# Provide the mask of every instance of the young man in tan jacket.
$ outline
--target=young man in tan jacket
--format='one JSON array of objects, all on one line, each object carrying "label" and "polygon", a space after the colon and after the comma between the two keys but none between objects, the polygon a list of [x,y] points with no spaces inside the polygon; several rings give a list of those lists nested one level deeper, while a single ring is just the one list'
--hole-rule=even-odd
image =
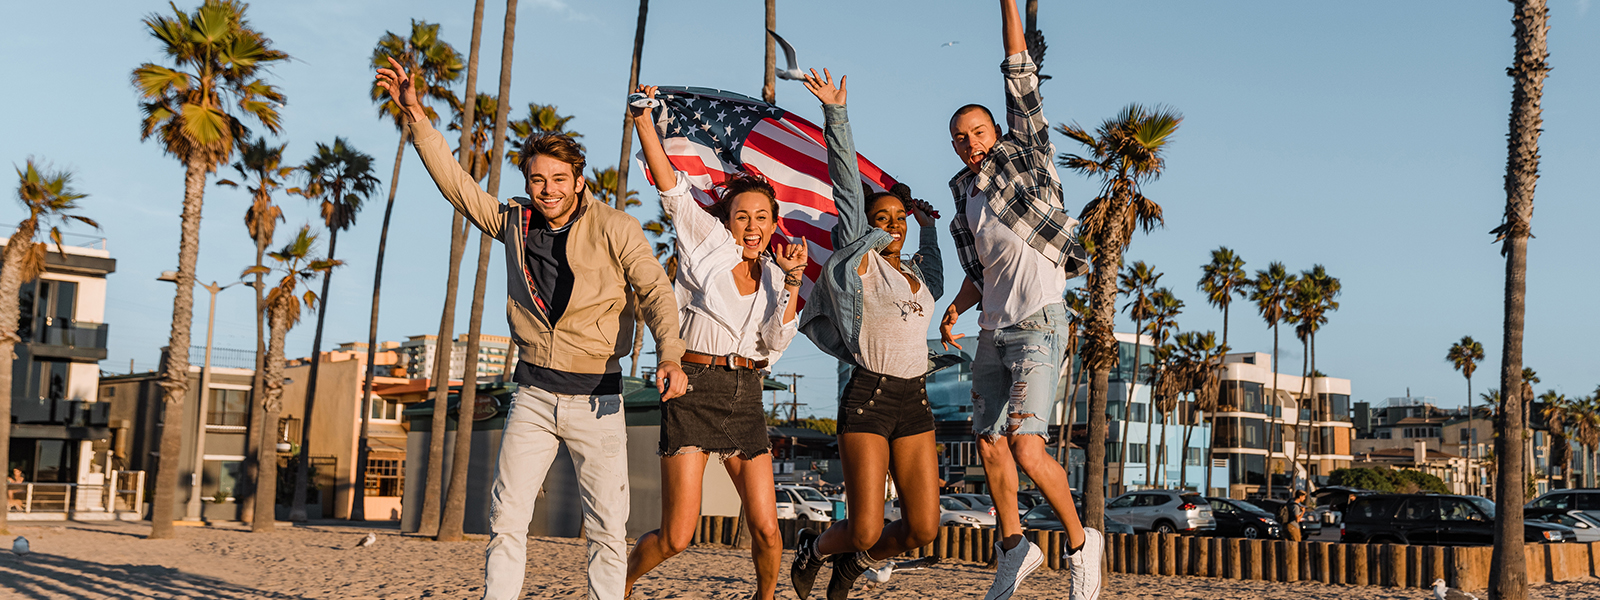
[{"label": "young man in tan jacket", "polygon": [[513,379],[520,385],[502,433],[491,506],[491,538],[486,554],[486,600],[520,597],[526,566],[526,536],[537,496],[561,442],[565,442],[573,456],[581,489],[588,550],[589,599],[622,599],[626,573],[625,528],[629,510],[625,423],[622,408],[620,358],[632,352],[634,301],[654,336],[658,355],[657,385],[664,401],[683,394],[688,380],[678,365],[685,347],[680,339],[678,309],[671,284],[650,250],[637,219],[592,199],[582,175],[585,162],[582,150],[566,135],[547,135],[530,139],[522,149],[527,196],[504,204],[478,187],[476,181],[460,167],[440,133],[426,119],[409,75],[391,59],[391,69],[378,69],[378,82],[407,113],[409,136],[442,195],[475,226],[505,244],[508,275],[507,316],[519,357]]}]

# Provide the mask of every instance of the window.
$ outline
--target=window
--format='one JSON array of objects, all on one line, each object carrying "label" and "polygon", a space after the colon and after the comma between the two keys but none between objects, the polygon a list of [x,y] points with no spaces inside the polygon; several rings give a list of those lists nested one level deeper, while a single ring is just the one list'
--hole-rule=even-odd
[{"label": "window", "polygon": [[1108,508],[1129,508],[1135,505],[1134,503],[1139,495],[1134,494],[1132,495],[1126,495],[1118,498],[1109,505]]},{"label": "window", "polygon": [[1244,431],[1244,443],[1241,447],[1257,449],[1266,449],[1265,421],[1261,419],[1241,419],[1241,424]]},{"label": "window", "polygon": [[1351,422],[1350,403],[1349,395],[1345,394],[1322,394],[1322,400],[1325,404],[1327,413],[1322,417],[1329,420],[1347,422]]},{"label": "window", "polygon": [[242,427],[246,425],[249,409],[249,390],[211,388],[207,412],[207,424],[214,426],[235,426]]},{"label": "window", "polygon": [[1419,426],[1417,427],[1405,427],[1403,431],[1403,437],[1408,438],[1442,438],[1440,426]]},{"label": "window", "polygon": [[1139,463],[1143,463],[1147,461],[1147,449],[1146,444],[1142,444],[1128,443],[1129,460],[1126,462]]},{"label": "window", "polygon": [[1451,498],[1438,498],[1443,521],[1480,521],[1485,520],[1473,506],[1464,500]]},{"label": "window", "polygon": [[1467,444],[1471,443],[1471,429],[1467,427],[1459,429],[1459,443],[1463,444]]},{"label": "window", "polygon": [[399,403],[392,400],[377,397],[373,397],[371,403],[371,419],[393,421],[399,420],[401,408]]},{"label": "window", "polygon": [[397,459],[389,459],[369,458],[365,481],[365,496],[399,496],[403,495],[404,469],[404,461]]},{"label": "window", "polygon": [[1106,452],[1106,461],[1109,463],[1115,463],[1122,462],[1121,455],[1121,445],[1118,443],[1108,442]]},{"label": "window", "polygon": [[238,461],[222,461],[220,464],[217,493],[224,498],[233,498],[237,483],[243,478],[242,473],[242,462]]},{"label": "window", "polygon": [[1438,498],[1409,498],[1400,512],[1401,520],[1420,521],[1437,520],[1439,513]]},{"label": "window", "polygon": [[[301,432],[300,419],[289,417],[279,418],[278,431],[278,441],[286,441],[292,444],[299,445]],[[369,458],[369,464],[372,462]]]},{"label": "window", "polygon": [[1133,506],[1138,507],[1154,507],[1166,504],[1170,500],[1167,496],[1160,494],[1137,494]]},{"label": "window", "polygon": [[1204,464],[1204,449],[1191,447],[1185,449],[1185,465],[1194,466],[1200,466]]},{"label": "window", "polygon": [[1147,404],[1145,403],[1135,402],[1130,405],[1130,411],[1129,420],[1137,423],[1147,421]]}]

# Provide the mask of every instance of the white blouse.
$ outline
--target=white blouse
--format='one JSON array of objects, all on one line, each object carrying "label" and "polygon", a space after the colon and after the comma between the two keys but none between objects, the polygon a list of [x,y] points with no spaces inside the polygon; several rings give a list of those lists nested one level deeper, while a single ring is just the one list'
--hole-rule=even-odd
[{"label": "white blouse", "polygon": [[700,206],[691,195],[688,174],[677,172],[677,186],[660,194],[665,213],[672,219],[678,255],[678,269],[675,290],[680,310],[681,336],[689,350],[699,353],[721,356],[733,354],[756,361],[766,361],[769,366],[775,363],[797,333],[798,317],[782,322],[791,295],[784,284],[785,274],[772,258],[765,256],[760,259],[762,275],[754,295],[740,295],[732,271],[743,258],[743,248],[723,224]]}]

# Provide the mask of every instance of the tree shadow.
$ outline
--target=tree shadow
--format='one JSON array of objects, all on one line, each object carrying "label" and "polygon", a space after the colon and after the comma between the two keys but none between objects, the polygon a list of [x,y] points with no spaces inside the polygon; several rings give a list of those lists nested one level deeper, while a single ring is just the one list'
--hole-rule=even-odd
[{"label": "tree shadow", "polygon": [[248,588],[213,578],[186,573],[173,568],[156,565],[106,565],[48,554],[32,553],[25,555],[0,554],[0,597],[12,594],[28,599],[64,598],[79,600],[107,598],[152,598],[159,597],[240,598],[274,600],[291,600],[294,596]]}]

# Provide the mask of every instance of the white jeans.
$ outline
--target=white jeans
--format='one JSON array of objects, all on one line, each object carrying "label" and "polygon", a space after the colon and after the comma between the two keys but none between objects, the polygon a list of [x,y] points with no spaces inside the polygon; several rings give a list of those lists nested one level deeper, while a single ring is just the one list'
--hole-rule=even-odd
[{"label": "white jeans", "polygon": [[531,386],[521,386],[514,399],[501,440],[492,494],[490,524],[492,535],[486,551],[485,600],[510,600],[520,597],[526,572],[527,534],[537,498],[562,440],[570,450],[580,486],[588,553],[588,597],[592,600],[620,600],[625,586],[627,548],[625,534],[630,505],[625,422],[620,395],[589,396],[556,394]]}]

